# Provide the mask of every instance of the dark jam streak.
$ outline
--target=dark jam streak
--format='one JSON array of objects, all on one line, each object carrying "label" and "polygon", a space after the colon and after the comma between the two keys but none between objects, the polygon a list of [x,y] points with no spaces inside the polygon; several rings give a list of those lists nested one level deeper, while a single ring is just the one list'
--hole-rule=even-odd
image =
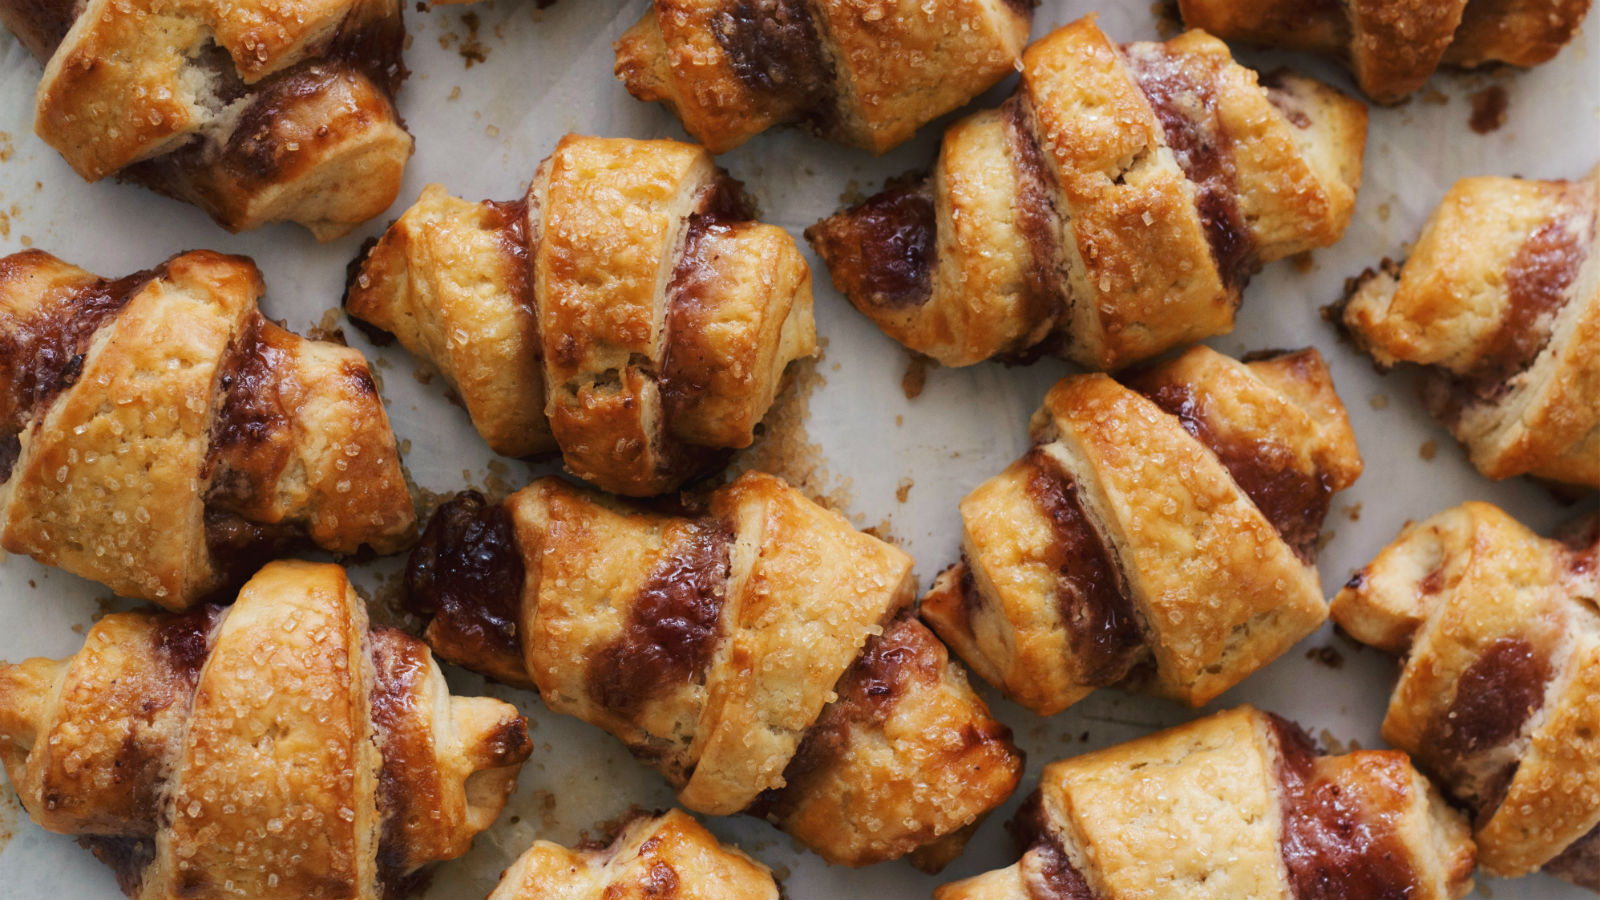
[{"label": "dark jam streak", "polygon": [[1233,436],[1223,438],[1212,425],[1209,411],[1186,384],[1154,383],[1136,373],[1126,379],[1128,386],[1144,395],[1161,409],[1177,418],[1186,431],[1215,454],[1233,479],[1299,558],[1308,565],[1315,561],[1317,544],[1334,489],[1323,471],[1306,472],[1299,468],[1294,455],[1288,448],[1271,439],[1243,440]]},{"label": "dark jam streak", "polygon": [[[805,791],[808,778],[834,767],[848,751],[853,731],[879,731],[903,697],[919,684],[937,684],[944,675],[936,637],[910,614],[897,618],[882,634],[870,637],[859,656],[834,687],[838,699],[827,705],[805,736],[783,773],[788,788],[765,791],[747,811],[753,815],[781,822],[803,798],[796,795]],[[999,725],[1000,733],[988,734],[972,729],[962,737],[973,746],[989,740],[1009,740],[1009,732]]]},{"label": "dark jam streak", "polygon": [[192,691],[199,679],[200,672],[210,654],[215,630],[223,611],[216,606],[202,605],[180,614],[163,616],[155,632],[155,644],[159,658],[166,661],[170,671],[181,685]]},{"label": "dark jam streak", "polygon": [[1547,685],[1553,673],[1548,659],[1522,638],[1501,638],[1492,643],[1459,677],[1455,696],[1447,710],[1429,725],[1427,743],[1437,752],[1459,760],[1502,745],[1518,736],[1527,722],[1542,706]]},{"label": "dark jam streak", "polygon": [[530,263],[530,242],[527,225],[528,202],[525,198],[514,201],[483,201],[486,208],[484,226],[494,232],[496,242],[501,253],[508,257],[513,274],[509,290],[518,305],[530,310],[534,308],[535,299],[532,289]]},{"label": "dark jam streak", "polygon": [[237,583],[267,562],[307,540],[303,526],[291,522],[267,523],[254,522],[240,514],[258,505],[261,494],[287,463],[287,449],[276,438],[289,424],[290,416],[280,395],[283,374],[292,369],[289,334],[256,314],[246,326],[219,372],[217,384],[225,393],[213,420],[208,454],[201,474],[210,480],[204,514],[206,542],[211,561],[221,570],[224,587]]},{"label": "dark jam streak", "polygon": [[357,110],[343,109],[336,114],[364,124],[376,116],[391,116],[403,127],[391,104],[408,71],[401,60],[406,34],[399,6],[393,15],[358,19],[359,12],[348,15],[322,53],[247,85],[227,51],[208,41],[188,62],[205,73],[218,104],[243,103],[230,131],[217,135],[199,134],[170,152],[124,167],[118,176],[198,206],[219,219],[234,211],[230,193],[273,185],[285,178],[299,157],[327,134],[328,122],[302,121],[305,115],[329,104],[325,95],[341,90],[363,96],[365,89],[347,82],[359,75],[367,77],[382,100],[379,105]]},{"label": "dark jam streak", "polygon": [[[1034,137],[1032,114],[1025,97],[1019,95],[1008,100],[1002,107],[1007,147],[1018,189],[1015,208],[1015,223],[1028,248],[1029,262],[1024,271],[1023,293],[1024,313],[1030,331],[1060,314],[1067,306],[1068,297],[1061,255],[1062,218],[1054,203],[1059,189],[1055,174]],[[1028,348],[1019,348],[1018,362],[1027,362]]]},{"label": "dark jam streak", "polygon": [[510,660],[520,668],[522,656],[518,629],[525,570],[511,515],[502,504],[488,505],[481,493],[466,491],[439,507],[409,557],[405,578],[405,609],[432,621],[429,633],[445,636],[435,647],[473,648],[473,656]]},{"label": "dark jam streak", "polygon": [[341,62],[363,73],[392,99],[409,73],[402,60],[407,35],[403,19],[404,4],[396,4],[395,14],[357,21],[353,14],[344,22],[323,56],[324,60]]},{"label": "dark jam streak", "polygon": [[[20,434],[59,393],[77,381],[92,337],[148,283],[164,275],[164,267],[133,274],[118,280],[95,279],[59,295],[45,297],[29,319],[0,318],[0,384],[6,388],[0,395],[0,483],[8,480],[20,450]],[[23,278],[31,267],[48,264],[48,256],[41,251],[31,250],[0,261],[0,282]]]},{"label": "dark jam streak", "polygon": [[423,644],[395,628],[374,628],[369,638],[369,648],[375,671],[370,697],[371,718],[381,756],[376,799],[381,822],[376,862],[381,897],[407,897],[420,888],[427,875],[413,863],[408,852],[412,830],[426,831],[432,824],[429,817],[440,801],[435,778],[416,776],[434,770],[434,744],[426,726],[430,714],[417,708],[430,671],[428,650]]},{"label": "dark jam streak", "polygon": [[1024,856],[1021,862],[1021,874],[1030,900],[1095,900],[1095,895],[1082,874],[1074,865],[1047,825],[1041,793],[1036,788],[1006,827]]},{"label": "dark jam streak", "polygon": [[79,844],[92,852],[94,856],[113,870],[119,887],[127,896],[134,897],[139,896],[145,872],[155,859],[155,840],[153,836],[118,836],[88,835],[77,838]]},{"label": "dark jam streak", "polygon": [[1143,638],[1119,567],[1102,537],[1086,514],[1075,481],[1044,451],[1035,447],[1025,458],[1030,468],[1026,490],[1051,525],[1054,538],[1045,562],[1058,574],[1057,601],[1074,658],[1079,662],[1081,684],[1106,687],[1125,678],[1143,653]]},{"label": "dark jam streak", "polygon": [[1279,749],[1278,776],[1281,787],[1283,826],[1280,852],[1287,868],[1292,894],[1298,900],[1370,900],[1377,897],[1404,900],[1414,895],[1416,878],[1398,837],[1386,821],[1366,814],[1359,801],[1335,780],[1317,778],[1314,764],[1319,755],[1309,737],[1296,725],[1276,716],[1269,716]]},{"label": "dark jam streak", "polygon": [[929,183],[923,178],[909,184],[893,186],[844,213],[809,227],[806,236],[826,262],[840,291],[857,306],[899,309],[923,305],[930,299],[937,233],[934,202]]},{"label": "dark jam streak", "polygon": [[[220,463],[226,469],[232,469],[228,462],[238,461],[274,438],[288,423],[290,418],[280,397],[281,377],[292,368],[291,354],[282,331],[257,314],[249,321],[219,372],[218,383],[225,394],[212,423],[211,440],[206,467],[208,473]],[[246,504],[255,496],[258,486],[230,480],[231,472],[218,472],[223,483],[214,485],[212,500],[225,507],[231,502]],[[249,466],[240,464],[238,470],[247,470]]]},{"label": "dark jam streak", "polygon": [[[1196,206],[1224,284],[1233,290],[1242,287],[1259,267],[1255,254],[1255,244],[1237,200],[1235,163],[1228,149],[1230,138],[1217,112],[1216,83],[1202,73],[1198,78],[1183,58],[1158,44],[1142,45],[1127,57],[1133,74],[1161,124],[1168,145],[1184,173],[1194,185]],[[1199,106],[1201,118],[1192,117],[1191,106]]]},{"label": "dark jam streak", "polygon": [[733,536],[727,525],[714,519],[694,522],[686,535],[659,561],[637,593],[621,633],[591,660],[587,673],[592,695],[606,709],[626,715],[636,712],[649,698],[695,679],[708,666],[721,634],[721,615],[728,577]]},{"label": "dark jam streak", "polygon": [[222,73],[226,93],[251,94],[249,105],[243,110],[222,149],[220,159],[223,169],[245,186],[275,181],[294,158],[297,151],[280,143],[274,124],[333,88],[336,83],[360,72],[391,102],[408,73],[402,61],[405,32],[399,5],[394,15],[358,22],[353,15],[345,21],[322,55],[302,63],[251,88],[237,82],[230,63]]},{"label": "dark jam streak", "polygon": [[1506,271],[1507,307],[1496,331],[1473,369],[1452,381],[1444,392],[1432,385],[1424,394],[1431,408],[1447,422],[1454,422],[1465,407],[1496,400],[1508,389],[1508,382],[1533,364],[1550,339],[1557,316],[1588,253],[1579,242],[1579,226],[1565,217],[1541,225],[1521,246]]},{"label": "dark jam streak", "polygon": [[734,225],[754,219],[754,212],[739,183],[720,171],[685,224],[683,246],[669,283],[659,386],[667,422],[688,411],[707,390],[717,368],[724,366],[726,361],[704,352],[703,334],[716,311],[716,302],[727,293],[712,250],[719,238],[730,233]]},{"label": "dark jam streak", "polygon": [[726,55],[736,77],[748,88],[766,96],[819,127],[828,113],[833,90],[830,66],[823,52],[805,0],[739,0],[714,16],[711,30]]},{"label": "dark jam streak", "polygon": [[150,663],[136,673],[138,679],[119,700],[131,699],[137,708],[125,711],[142,722],[127,733],[117,754],[111,779],[129,798],[123,811],[128,820],[149,829],[150,833],[137,835],[85,835],[78,841],[114,870],[119,886],[131,896],[137,896],[146,870],[154,859],[155,829],[160,826],[162,789],[168,773],[168,729],[154,723],[160,715],[187,715],[172,708],[188,709],[223,613],[219,607],[202,605],[180,614],[158,615],[146,658]]}]

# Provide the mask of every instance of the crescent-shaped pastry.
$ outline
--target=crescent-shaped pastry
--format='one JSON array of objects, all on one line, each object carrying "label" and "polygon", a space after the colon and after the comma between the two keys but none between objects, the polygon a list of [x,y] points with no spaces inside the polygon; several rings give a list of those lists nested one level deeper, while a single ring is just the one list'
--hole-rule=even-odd
[{"label": "crescent-shaped pastry", "polygon": [[616,42],[616,74],[636,99],[662,102],[678,116],[688,134],[715,153],[726,152],[774,124],[797,123],[829,139],[881,153],[905,141],[922,125],[959,107],[1013,72],[1027,38],[1036,0],[654,0],[641,19]]},{"label": "crescent-shaped pastry", "polygon": [[1350,426],[1320,355],[1313,348],[1241,362],[1198,346],[1170,362],[1114,380],[1103,373],[1067,377],[1052,388],[1032,422],[1033,449],[962,500],[963,560],[941,574],[921,605],[921,616],[979,675],[1034,712],[1051,715],[1103,686],[1145,690],[1197,706],[1208,702],[1278,656],[1325,621],[1327,612],[1314,561],[1331,494],[1352,484],[1363,468]]},{"label": "crescent-shaped pastry", "polygon": [[1424,365],[1423,402],[1466,447],[1475,467],[1495,480],[1522,474],[1600,488],[1600,345],[1600,166],[1579,181],[1538,181],[1498,177],[1467,178],[1454,184],[1423,230],[1402,269],[1389,264],[1361,276],[1339,315],[1344,327],[1381,367],[1410,363]]},{"label": "crescent-shaped pastry", "polygon": [[199,207],[229,231],[251,229],[273,221],[297,221],[322,241],[333,240],[388,207],[395,198],[413,144],[392,103],[406,72],[400,56],[406,36],[398,0],[11,0],[0,0],[0,22],[46,65],[36,96],[35,131],[89,182],[116,175]]},{"label": "crescent-shaped pastry", "polygon": [[779,891],[770,869],[734,848],[722,844],[688,814],[676,809],[656,815],[639,814],[620,826],[610,839],[574,850],[546,841],[536,842],[507,869],[488,900],[611,900],[659,898],[677,900],[779,900]]},{"label": "crescent-shaped pastry", "polygon": [[1019,863],[938,888],[934,900],[1134,900],[1138,898],[1183,898],[1187,900],[1309,900],[1404,898],[1411,900],[1458,900],[1472,890],[1473,844],[1461,814],[1448,807],[1402,752],[1362,750],[1341,755],[1321,755],[1298,725],[1244,706],[1129,742],[1048,765],[1014,825],[1023,852]]},{"label": "crescent-shaped pastry", "polygon": [[1349,221],[1361,175],[1367,116],[1363,105],[1313,80],[1286,74],[1264,79],[1234,62],[1222,42],[1196,31],[1163,43],[1113,44],[1089,16],[1057,30],[1026,49],[1019,89],[1001,108],[971,115],[949,128],[933,172],[907,180],[806,230],[841,293],[895,340],[950,367],[994,358],[1029,359],[1045,352],[1060,354],[1088,368],[1111,370],[1232,328],[1243,285],[1263,263],[1338,241]]},{"label": "crescent-shaped pastry", "polygon": [[1541,870],[1600,892],[1600,616],[1595,605],[1600,601],[1600,531],[1593,517],[1565,541],[1542,539],[1490,503],[1470,502],[1409,525],[1333,598],[1331,616],[1354,638],[1403,657],[1401,672],[1383,723],[1383,739],[1410,754],[1473,814],[1475,837],[1485,871],[1503,878]]},{"label": "crescent-shaped pastry", "polygon": [[102,582],[120,594],[180,610],[249,576],[259,565],[299,542],[346,554],[366,545],[381,553],[394,553],[409,544],[417,522],[393,435],[365,359],[352,348],[303,338],[268,321],[256,307],[264,285],[249,259],[198,250],[173,257],[155,268],[113,281],[100,278],[36,249],[0,259],[0,547]]},{"label": "crescent-shaped pastry", "polygon": [[809,268],[784,230],[755,222],[739,184],[716,167],[705,149],[680,142],[603,139],[568,135],[541,165],[525,197],[513,202],[464,202],[435,184],[386,232],[353,272],[345,302],[351,317],[398,338],[409,351],[432,362],[459,391],[475,425],[496,452],[520,457],[559,449],[572,472],[608,491],[637,497],[666,493],[725,457],[727,449],[749,446],[790,361],[816,352]]},{"label": "crescent-shaped pastry", "polygon": [[1576,34],[1590,6],[1590,0],[1354,0],[1347,2],[1307,2],[1303,0],[1179,0],[1179,9],[1186,25],[1206,30],[1226,40],[1321,53],[1339,58],[1351,69],[1362,90],[1379,103],[1397,103],[1421,87],[1440,65],[1471,67],[1500,62],[1527,68],[1550,60]]},{"label": "crescent-shaped pastry", "polygon": [[403,895],[430,862],[457,857],[499,814],[531,749],[525,722],[510,705],[490,698],[452,697],[426,645],[392,628],[369,630],[365,607],[337,565],[278,561],[256,573],[229,608],[202,606],[182,614],[128,613],[108,615],[95,624],[74,657],[0,665],[0,760],[31,819],[50,831],[74,835],[113,869],[129,897],[372,898]]},{"label": "crescent-shaped pastry", "polygon": [[408,607],[430,619],[425,637],[442,657],[512,684],[536,685],[546,705],[607,729],[673,783],[684,806],[701,813],[762,815],[835,864],[863,865],[911,854],[920,865],[936,868],[958,853],[976,820],[1011,794],[1021,773],[1022,757],[936,638],[909,613],[914,596],[910,557],[814,503],[773,475],[748,473],[712,494],[708,508],[693,515],[650,514],[547,477],[492,506],[470,493],[440,507],[412,555],[406,582]]}]

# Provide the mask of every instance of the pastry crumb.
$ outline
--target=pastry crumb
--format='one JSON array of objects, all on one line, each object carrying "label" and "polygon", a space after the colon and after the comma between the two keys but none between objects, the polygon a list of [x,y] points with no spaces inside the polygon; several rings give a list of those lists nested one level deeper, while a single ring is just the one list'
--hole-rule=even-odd
[{"label": "pastry crumb", "polygon": [[4,849],[16,833],[19,816],[20,804],[12,790],[0,791],[0,849]]},{"label": "pastry crumb", "polygon": [[1336,648],[1330,645],[1309,648],[1305,654],[1306,658],[1334,670],[1340,669],[1344,661],[1343,654]]},{"label": "pastry crumb", "polygon": [[1319,742],[1327,753],[1333,755],[1341,755],[1362,749],[1358,740],[1341,741],[1326,729],[1322,729],[1319,735]]},{"label": "pastry crumb", "polygon": [[1424,442],[1419,449],[1419,454],[1420,458],[1426,461],[1430,461],[1434,459],[1437,453],[1437,442],[1431,439]]},{"label": "pastry crumb", "polygon": [[862,528],[861,531],[891,545],[897,545],[897,540],[892,531],[892,524],[890,518],[886,517],[875,525]]},{"label": "pastry crumb", "polygon": [[1472,107],[1469,125],[1474,132],[1481,135],[1490,134],[1503,126],[1506,120],[1509,98],[1503,85],[1493,85],[1470,95]]},{"label": "pastry crumb", "polygon": [[336,343],[340,345],[348,345],[344,332],[339,326],[340,310],[336,306],[325,310],[318,321],[306,330],[306,336],[314,340]]},{"label": "pastry crumb", "polygon": [[902,504],[906,502],[909,494],[914,486],[914,480],[908,477],[900,480],[897,486],[895,494],[897,501]]},{"label": "pastry crumb", "polygon": [[468,12],[463,14],[460,21],[468,30],[467,36],[461,40],[458,54],[464,61],[465,68],[470,69],[474,64],[486,62],[490,52],[490,48],[479,40],[480,18],[476,12]]},{"label": "pastry crumb", "polygon": [[1362,504],[1358,502],[1343,507],[1344,515],[1352,522],[1359,522],[1362,511]]},{"label": "pastry crumb", "polygon": [[491,459],[485,466],[488,474],[484,476],[480,487],[481,491],[491,503],[498,503],[516,490],[520,486],[509,478],[509,470],[505,462],[499,459]]},{"label": "pastry crumb", "polygon": [[920,396],[925,388],[927,368],[931,360],[927,357],[920,354],[911,354],[907,368],[902,380],[902,388],[907,400],[913,400]]}]

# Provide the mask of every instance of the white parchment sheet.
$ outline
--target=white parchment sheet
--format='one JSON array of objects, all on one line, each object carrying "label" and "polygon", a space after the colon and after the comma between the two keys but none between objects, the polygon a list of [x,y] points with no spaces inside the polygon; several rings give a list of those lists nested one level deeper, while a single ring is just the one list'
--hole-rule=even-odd
[{"label": "white parchment sheet", "polygon": [[[0,255],[38,246],[105,276],[121,276],[189,248],[209,248],[253,256],[266,276],[265,313],[305,332],[338,307],[348,261],[432,181],[470,199],[519,197],[539,161],[568,130],[607,136],[684,138],[675,120],[658,106],[635,102],[612,76],[611,42],[642,13],[647,0],[566,0],[540,12],[530,0],[489,0],[476,6],[405,10],[412,41],[399,107],[418,143],[399,199],[389,212],[328,246],[291,224],[230,236],[193,208],[126,184],[85,184],[31,130],[38,65],[10,36],[0,34]],[[1597,12],[1584,33],[1553,62],[1535,70],[1438,75],[1426,93],[1395,109],[1373,108],[1364,179],[1354,220],[1342,242],[1303,261],[1270,265],[1247,288],[1236,331],[1210,342],[1225,353],[1315,344],[1328,359],[1358,436],[1367,471],[1353,488],[1335,496],[1319,567],[1329,595],[1411,520],[1468,499],[1492,500],[1538,530],[1583,512],[1526,479],[1494,484],[1477,475],[1449,435],[1422,412],[1407,373],[1380,375],[1322,320],[1319,308],[1340,298],[1344,279],[1404,250],[1452,181],[1467,174],[1579,177],[1600,159],[1600,17]],[[1026,449],[1026,418],[1067,364],[1048,359],[1028,368],[928,369],[924,392],[910,400],[902,385],[910,357],[844,302],[807,249],[814,268],[817,324],[826,355],[779,406],[787,411],[772,440],[814,450],[781,454],[791,476],[814,464],[807,487],[843,502],[859,526],[881,526],[915,557],[922,586],[957,554],[959,498]],[[510,699],[529,717],[535,749],[508,809],[466,857],[438,867],[428,897],[483,897],[510,861],[536,838],[568,842],[634,804],[666,808],[674,798],[663,780],[600,730],[545,710],[534,696],[451,670],[454,690]],[[1128,739],[1202,714],[1170,703],[1103,690],[1055,717],[1042,719],[981,689],[1028,753],[1027,775],[1015,798],[988,818],[963,855],[937,878],[899,862],[855,870],[829,866],[765,823],[745,816],[709,820],[710,828],[775,868],[791,898],[926,897],[936,884],[1013,862],[1003,825],[1047,761]],[[942,127],[936,124],[882,159],[790,131],[768,132],[719,160],[757,198],[762,218],[794,233],[895,175],[931,162]],[[1211,706],[1219,709],[1247,701],[1293,718],[1334,747],[1374,747],[1395,668],[1391,660],[1338,639],[1325,627]],[[492,456],[437,377],[427,384],[399,345],[377,349],[341,320],[347,338],[371,357],[415,482],[433,492],[517,487],[546,470]],[[0,659],[70,655],[93,617],[117,605],[103,588],[17,555],[0,560]],[[110,872],[71,840],[33,826],[8,787],[0,800],[0,897],[120,897]],[[1117,41],[1159,38],[1151,0],[1044,0],[1032,36],[1098,9],[1102,27]],[[1481,896],[1500,899],[1589,896],[1554,879],[1537,876],[1515,882],[1480,880]],[[1495,84],[1510,101],[1504,126],[1484,136],[1470,130],[1471,95]],[[1352,89],[1344,71],[1314,58],[1239,50],[1240,59],[1263,70],[1286,64]],[[381,597],[401,562],[391,558],[359,567],[355,573],[368,596]],[[1308,658],[1312,650],[1332,646],[1343,661],[1336,667]],[[977,102],[989,106],[1011,88],[1009,82]]]}]

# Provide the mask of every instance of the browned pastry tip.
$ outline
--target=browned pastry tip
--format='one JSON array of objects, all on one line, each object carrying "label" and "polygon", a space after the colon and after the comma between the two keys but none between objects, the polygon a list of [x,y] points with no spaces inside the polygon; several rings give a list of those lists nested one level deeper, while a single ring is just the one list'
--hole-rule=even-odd
[{"label": "browned pastry tip", "polygon": [[645,497],[670,491],[724,459],[727,450],[749,445],[792,360],[814,354],[816,346],[809,270],[790,236],[777,227],[756,223],[739,184],[716,167],[705,149],[680,142],[603,139],[568,135],[541,165],[524,199],[467,203],[434,184],[373,246],[354,271],[345,302],[351,316],[397,337],[407,349],[438,367],[462,397],[475,426],[496,452],[520,457],[559,450],[572,473],[614,493]]},{"label": "browned pastry tip", "polygon": [[961,501],[963,560],[942,573],[921,603],[921,617],[983,678],[1039,714],[1053,714],[1103,686],[1147,690],[1198,706],[1226,691],[1322,624],[1327,614],[1314,562],[1331,495],[1353,483],[1363,468],[1353,435],[1322,358],[1314,349],[1276,353],[1244,363],[1198,346],[1168,363],[1128,374],[1120,383],[1101,373],[1068,377],[1052,388],[1032,422],[1033,449]]},{"label": "browned pastry tip", "polygon": [[461,855],[502,810],[531,747],[525,722],[512,706],[490,698],[452,697],[426,645],[394,629],[369,630],[365,607],[337,565],[276,561],[252,577],[231,607],[201,606],[182,614],[127,613],[107,615],[93,626],[81,651],[65,660],[34,659],[0,667],[0,760],[31,818],[48,830],[75,836],[113,868],[124,891],[135,897],[371,898],[401,896],[416,885],[425,865]]},{"label": "browned pastry tip", "polygon": [[1016,900],[1023,897],[1117,900],[1151,897],[1323,900],[1327,898],[1407,897],[1416,900],[1458,900],[1471,890],[1475,851],[1465,822],[1399,752],[1363,750],[1335,756],[1322,755],[1300,727],[1281,718],[1244,706],[1129,742],[1047,765],[1036,790],[1014,822],[1023,854],[1017,864],[938,888],[935,900]]},{"label": "browned pastry tip", "polygon": [[933,170],[814,225],[805,232],[842,294],[893,338],[947,366],[967,365],[991,358],[1027,360],[1049,351],[1094,369],[1114,370],[1192,341],[1231,330],[1242,287],[1262,264],[1339,240],[1349,220],[1360,179],[1367,118],[1363,105],[1313,80],[1286,74],[1264,79],[1234,62],[1222,42],[1196,30],[1164,43],[1113,44],[1090,16],[1060,28],[1031,45],[1023,55],[1021,86],[999,109],[980,112],[950,126]]},{"label": "browned pastry tip", "polygon": [[547,841],[536,842],[507,869],[488,900],[622,900],[626,898],[673,898],[677,900],[778,900],[780,894],[771,870],[733,847],[721,844],[709,831],[679,809],[653,815],[638,813],[621,825],[605,843],[572,850]]},{"label": "browned pastry tip", "polygon": [[1382,367],[1411,363],[1424,366],[1423,401],[1466,447],[1473,464],[1487,477],[1500,479],[1523,474],[1590,487],[1600,487],[1600,355],[1593,351],[1600,343],[1600,167],[1581,180],[1540,181],[1495,177],[1466,178],[1453,185],[1422,231],[1403,268],[1366,273],[1341,308],[1341,324]]},{"label": "browned pastry tip", "polygon": [[958,852],[971,825],[1010,794],[1020,777],[1022,757],[936,638],[908,612],[914,597],[910,558],[769,475],[748,473],[716,491],[701,515],[673,516],[647,512],[551,479],[540,480],[496,505],[469,494],[440,508],[413,554],[407,580],[407,605],[429,620],[425,637],[444,658],[513,683],[536,686],[547,705],[607,729],[668,778],[691,810],[724,815],[744,811],[767,818],[832,862],[858,866],[911,854],[924,865],[939,865]]},{"label": "browned pastry tip", "polygon": [[687,132],[714,153],[726,152],[773,125],[797,123],[827,138],[881,154],[910,138],[917,128],[969,101],[1013,72],[1029,31],[1035,0],[654,0],[649,10],[615,44],[615,72],[633,96],[645,102],[661,101],[678,117]]},{"label": "browned pastry tip", "polygon": [[413,144],[392,103],[406,73],[400,56],[405,39],[400,0],[255,0],[244,5],[211,0],[0,0],[0,21],[46,65],[37,94],[35,131],[89,181],[116,174],[200,207],[231,232],[278,221],[303,223],[320,240],[332,240],[387,208],[394,200]]},{"label": "browned pastry tip", "polygon": [[1578,32],[1591,0],[1352,0],[1348,2],[1303,2],[1299,0],[1178,0],[1185,24],[1208,31],[1224,39],[1327,54],[1341,59],[1351,68],[1361,89],[1378,103],[1397,103],[1421,87],[1440,65],[1472,67],[1498,62],[1527,67],[1547,62]]},{"label": "browned pastry tip", "polygon": [[307,543],[342,554],[368,546],[383,554],[408,546],[417,522],[392,431],[366,362],[355,349],[300,337],[265,319],[256,306],[264,284],[251,260],[205,251],[184,252],[151,269],[114,281],[102,279],[36,249],[0,259],[0,547],[105,583],[118,593],[179,610],[234,584],[289,546]]},{"label": "browned pastry tip", "polygon": [[1539,869],[1600,892],[1600,658],[1600,554],[1596,516],[1566,540],[1542,539],[1490,503],[1470,502],[1409,525],[1334,597],[1331,616],[1355,638],[1403,657],[1402,670],[1383,724],[1384,739],[1407,752],[1471,813],[1482,863],[1490,874],[1513,878]]}]

